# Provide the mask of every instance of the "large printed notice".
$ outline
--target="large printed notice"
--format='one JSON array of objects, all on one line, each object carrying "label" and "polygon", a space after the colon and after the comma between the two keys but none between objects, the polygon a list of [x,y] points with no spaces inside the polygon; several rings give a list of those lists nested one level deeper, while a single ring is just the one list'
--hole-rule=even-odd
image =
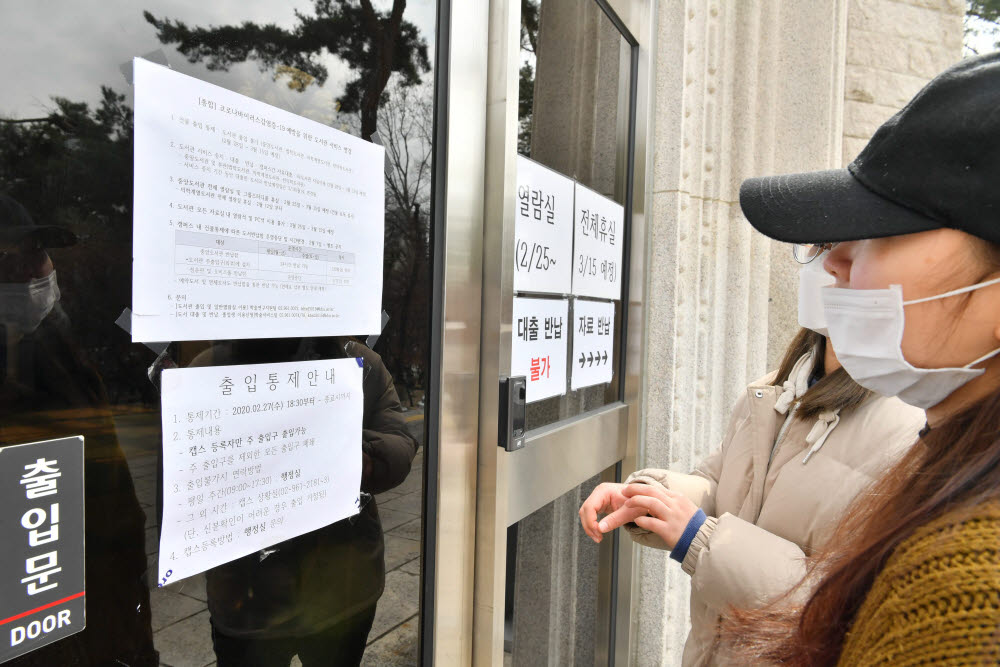
[{"label": "large printed notice", "polygon": [[132,341],[258,338],[376,333],[380,331],[384,219],[384,149],[321,124],[138,58],[134,60],[135,106],[133,283]]},{"label": "large printed notice", "polygon": [[159,583],[160,587],[356,514],[359,508],[362,459],[363,378],[359,359],[345,359],[165,370],[162,374],[163,481],[163,513],[159,555]]}]

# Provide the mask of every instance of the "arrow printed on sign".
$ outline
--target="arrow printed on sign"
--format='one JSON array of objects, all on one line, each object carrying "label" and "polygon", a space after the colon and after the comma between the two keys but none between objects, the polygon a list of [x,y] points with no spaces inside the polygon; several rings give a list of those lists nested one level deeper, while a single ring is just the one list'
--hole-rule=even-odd
[{"label": "arrow printed on sign", "polygon": [[607,352],[606,350],[603,352],[603,356],[602,363],[606,363],[607,359]]},{"label": "arrow printed on sign", "polygon": [[583,368],[586,361],[586,357],[585,357],[584,353],[581,352],[580,360],[579,360],[581,368]]},{"label": "arrow printed on sign", "polygon": [[588,367],[592,366],[593,362],[593,353],[589,353],[588,360]]}]

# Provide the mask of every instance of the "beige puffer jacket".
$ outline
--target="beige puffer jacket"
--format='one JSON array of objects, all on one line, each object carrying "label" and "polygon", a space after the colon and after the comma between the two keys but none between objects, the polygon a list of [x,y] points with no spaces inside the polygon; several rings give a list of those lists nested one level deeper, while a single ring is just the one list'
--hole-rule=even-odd
[{"label": "beige puffer jacket", "polygon": [[[806,392],[813,361],[809,354],[798,362],[783,387],[770,386],[774,373],[748,386],[735,405],[727,432],[719,449],[689,474],[649,468],[633,473],[626,481],[659,484],[688,496],[708,517],[691,544],[681,567],[691,576],[691,630],[684,649],[683,666],[724,665],[729,662],[716,651],[719,616],[729,606],[754,607],[776,597],[801,580],[805,572],[805,556],[822,544],[854,498],[897,459],[914,442],[925,423],[924,412],[895,399],[875,396],[842,416],[833,412],[823,412],[817,420],[795,419],[796,399]],[[667,548],[657,536],[632,524],[626,526],[634,541],[645,546]]]}]

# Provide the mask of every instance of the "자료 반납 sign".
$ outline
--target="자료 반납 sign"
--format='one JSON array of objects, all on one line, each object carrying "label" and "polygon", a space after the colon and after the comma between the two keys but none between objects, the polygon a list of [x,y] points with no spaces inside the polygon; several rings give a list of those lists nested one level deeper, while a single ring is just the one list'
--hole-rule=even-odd
[{"label": "\uc790\ub8cc \ubc18\ub0a9 sign", "polygon": [[571,287],[574,185],[573,181],[519,154],[517,158],[517,174],[515,228],[515,257],[514,290],[521,292],[568,294]]},{"label": "\uc790\ub8cc \ubc18\ub0a9 sign", "polygon": [[613,374],[614,337],[615,302],[591,301],[577,298],[573,304],[573,352],[571,356],[571,386],[573,390],[593,385],[611,382]]},{"label": "\uc790\ub8cc \ubc18\ub0a9 sign", "polygon": [[514,297],[513,302],[511,366],[511,376],[526,376],[526,402],[533,402],[565,393],[567,377],[566,358],[569,333],[568,299],[538,299]]},{"label": "\uc790\ub8cc \ubc18\ub0a9 sign", "polygon": [[85,629],[84,492],[84,438],[76,436],[0,448],[0,535],[3,541],[0,558],[0,662],[4,662],[62,639]]},{"label": "\uc790\ub8cc \ubc18\ub0a9 sign", "polygon": [[624,207],[580,184],[575,183],[574,249],[572,294],[578,296],[617,300],[621,298],[621,270],[623,242]]}]

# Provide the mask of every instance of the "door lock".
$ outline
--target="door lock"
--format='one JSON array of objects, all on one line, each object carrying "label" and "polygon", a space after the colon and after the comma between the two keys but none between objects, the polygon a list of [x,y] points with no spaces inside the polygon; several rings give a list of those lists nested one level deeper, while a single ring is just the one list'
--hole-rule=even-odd
[{"label": "door lock", "polygon": [[500,377],[500,402],[498,414],[499,428],[498,445],[508,451],[514,451],[524,447],[526,392],[526,376],[514,376],[516,377]]}]

